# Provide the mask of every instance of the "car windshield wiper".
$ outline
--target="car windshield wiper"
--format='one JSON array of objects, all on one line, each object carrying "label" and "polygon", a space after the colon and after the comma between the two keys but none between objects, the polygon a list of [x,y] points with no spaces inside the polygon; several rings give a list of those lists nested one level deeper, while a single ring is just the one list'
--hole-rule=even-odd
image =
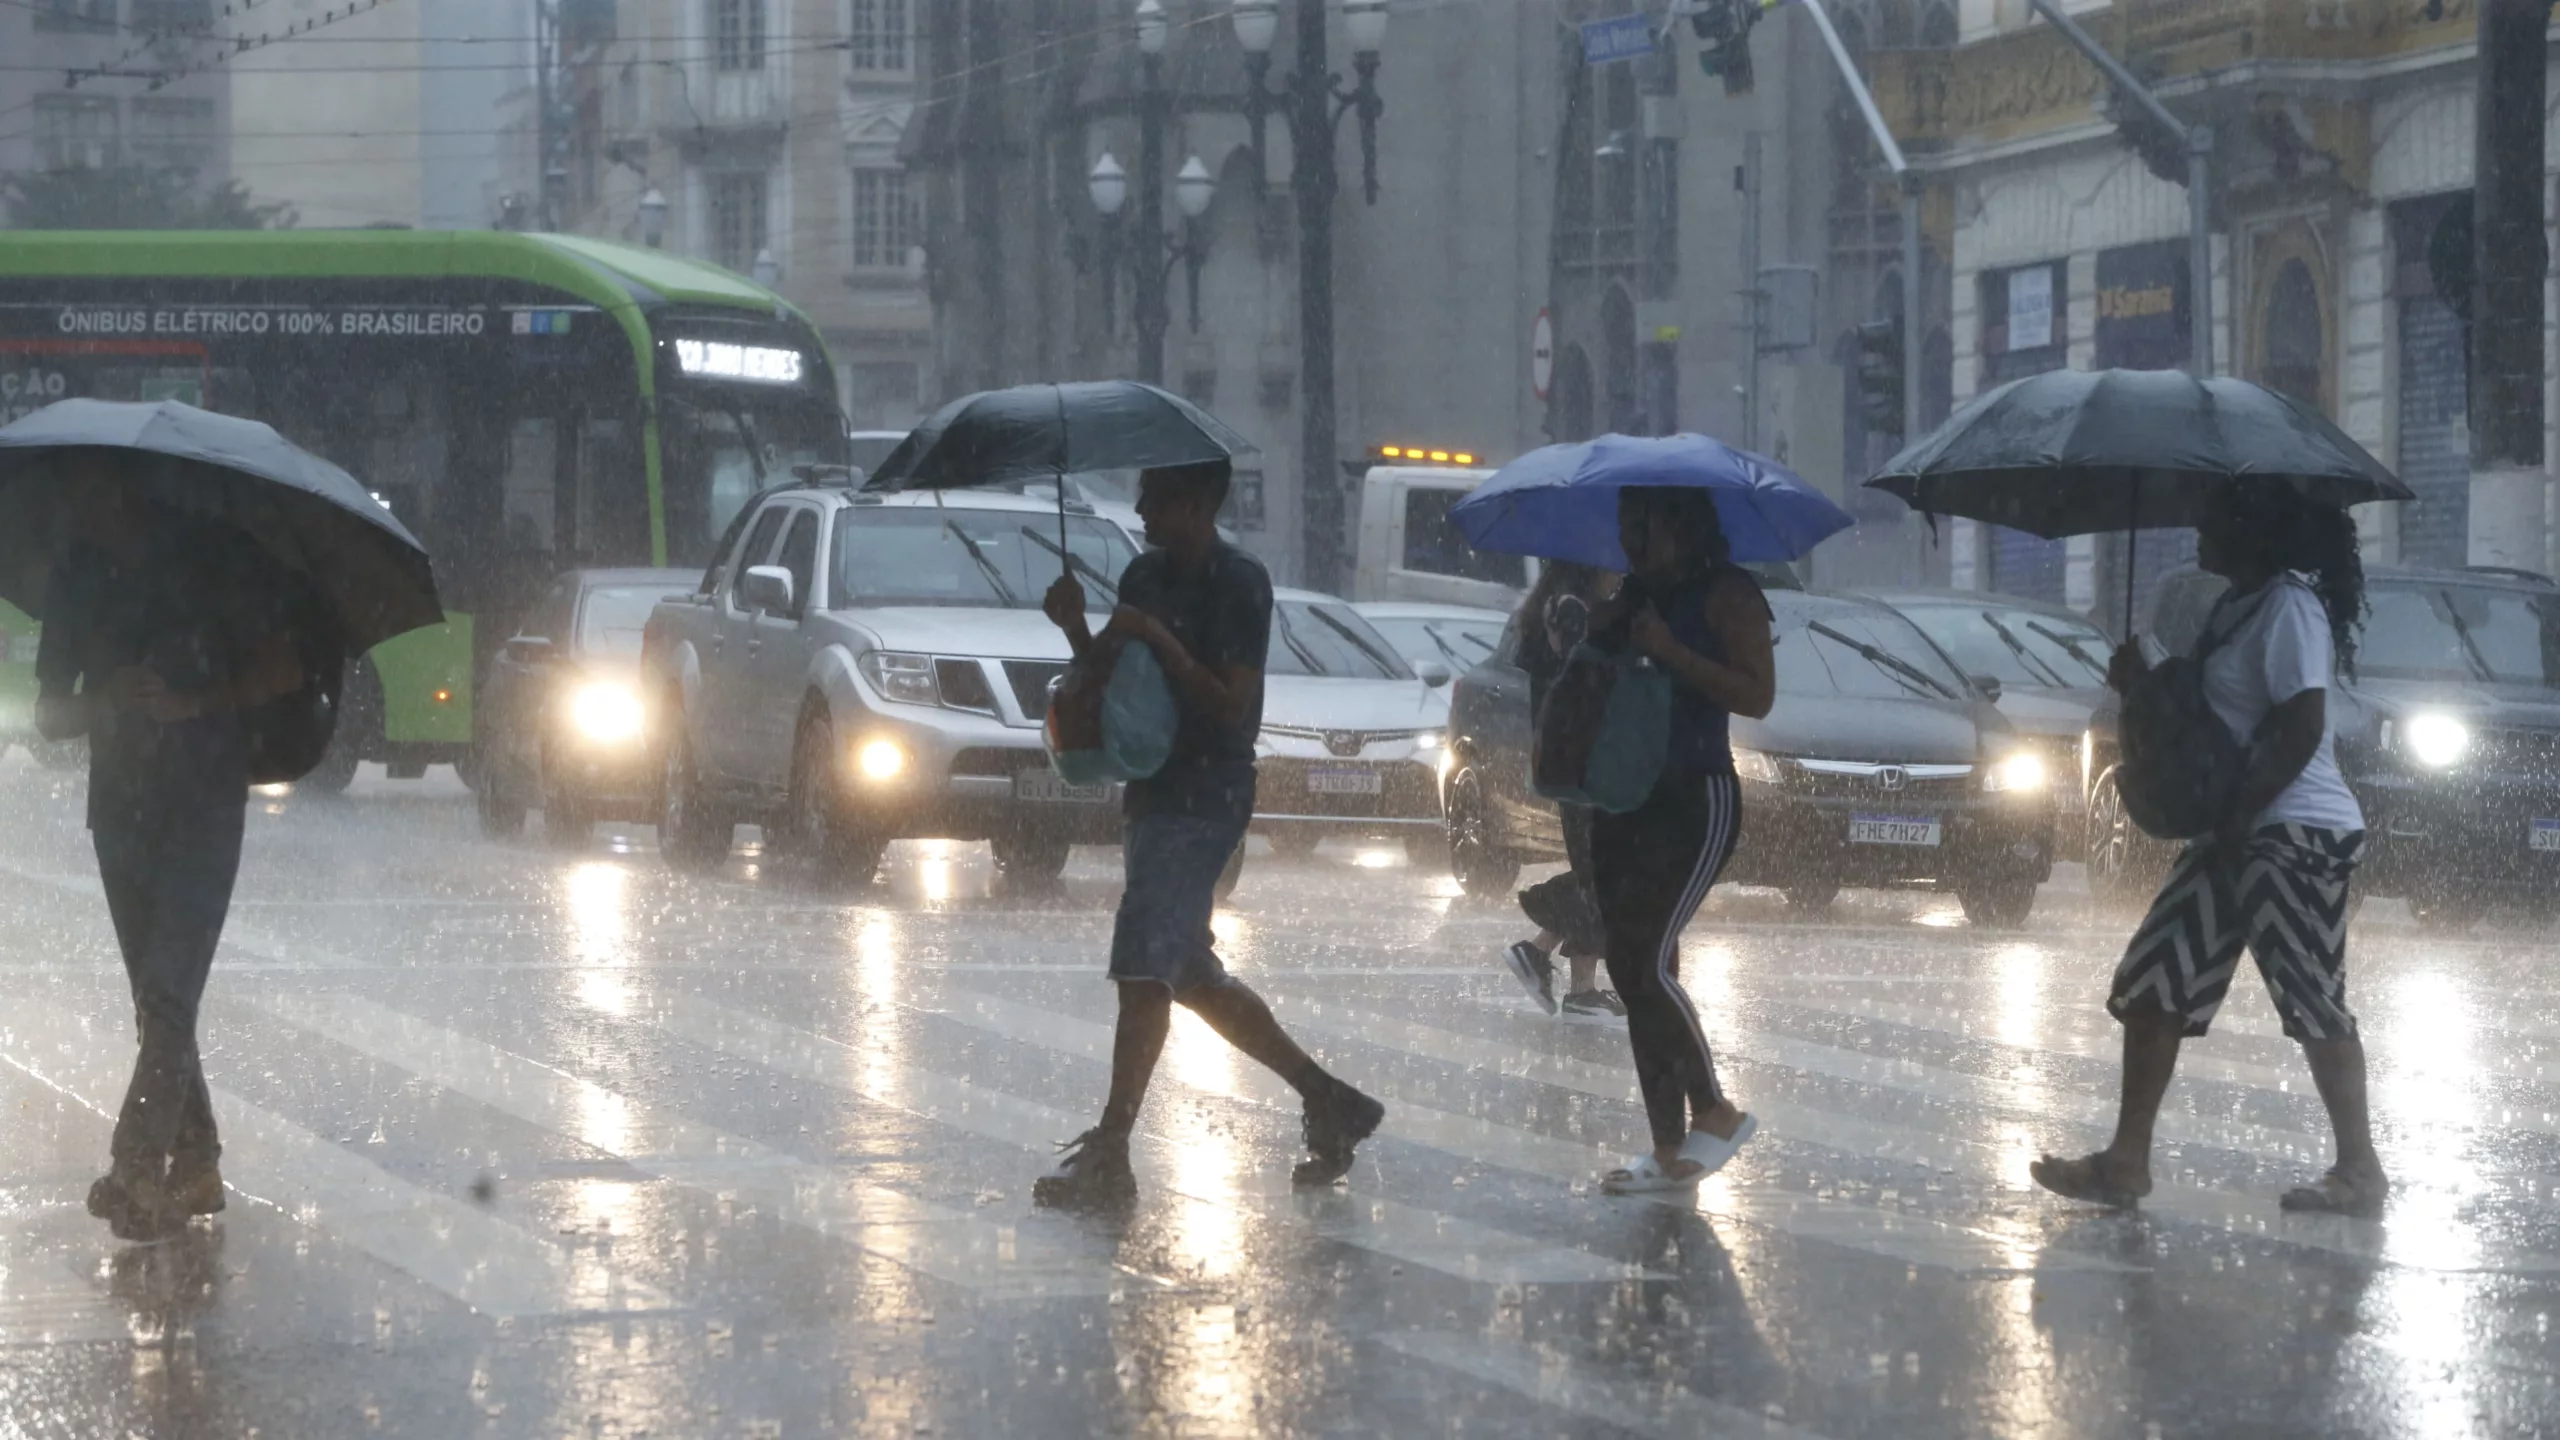
[{"label": "car windshield wiper", "polygon": [[1980,612],[1983,619],[2031,677],[2041,676],[2044,683],[2059,688],[2063,683],[2060,676],[2038,657],[2034,655],[1996,615],[1988,611]]},{"label": "car windshield wiper", "polygon": [[1375,664],[1384,678],[1395,678],[1395,672],[1400,666],[1400,660],[1377,650],[1346,624],[1318,608],[1311,612],[1314,617]]},{"label": "car windshield wiper", "polygon": [[1329,675],[1319,657],[1297,637],[1285,611],[1275,610],[1276,629],[1282,641],[1305,668],[1305,674],[1322,677]]},{"label": "car windshield wiper", "polygon": [[1117,607],[1119,591],[1116,583],[1103,574],[1097,567],[1071,551],[1061,549],[1058,544],[1030,526],[1018,527],[1022,535],[1106,591],[1111,605]]},{"label": "car windshield wiper", "polygon": [[[1019,598],[1004,579],[996,565],[985,556],[974,539],[946,514],[942,518],[942,528],[960,542],[1006,608],[1020,608]],[[940,492],[936,490],[936,507],[940,509]]]},{"label": "car windshield wiper", "polygon": [[2498,678],[2479,647],[2471,626],[2461,615],[2451,596],[2438,591],[2433,595],[2456,634],[2467,659],[2481,680],[2495,682]]},{"label": "car windshield wiper", "polygon": [[2102,682],[2108,670],[2105,662],[2090,653],[2081,639],[2049,628],[2036,621],[2029,621],[2026,628],[2059,646],[2090,670]]},{"label": "car windshield wiper", "polygon": [[1941,698],[1957,699],[1957,693],[1920,668],[1882,648],[1857,639],[1833,627],[1818,621],[1807,624],[1808,630],[1853,650],[1889,676],[1903,682],[1907,688],[1924,687]]}]

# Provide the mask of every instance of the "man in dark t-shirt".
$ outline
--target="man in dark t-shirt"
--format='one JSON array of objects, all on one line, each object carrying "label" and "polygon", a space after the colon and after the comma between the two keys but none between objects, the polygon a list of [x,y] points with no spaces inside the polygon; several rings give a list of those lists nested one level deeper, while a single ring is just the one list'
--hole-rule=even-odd
[{"label": "man in dark t-shirt", "polygon": [[1119,583],[1120,604],[1099,636],[1088,629],[1083,587],[1064,575],[1048,591],[1044,609],[1068,637],[1081,665],[1108,665],[1125,644],[1144,644],[1154,652],[1173,691],[1180,718],[1174,747],[1162,769],[1125,787],[1124,878],[1108,973],[1120,990],[1110,1093],[1100,1123],[1072,1142],[1058,1169],[1034,1184],[1036,1203],[1074,1209],[1124,1203],[1136,1195],[1128,1142],[1169,1029],[1171,1005],[1182,1003],[1238,1048],[1285,1078],[1302,1095],[1308,1157],[1292,1174],[1299,1185],[1329,1185],[1349,1172],[1355,1146],[1375,1130],[1385,1112],[1379,1103],[1328,1074],[1288,1037],[1259,996],[1224,971],[1210,929],[1217,877],[1242,841],[1253,810],[1255,740],[1259,730],[1272,605],[1269,575],[1255,558],[1219,539],[1214,520],[1228,488],[1231,468],[1224,462],[1144,471],[1138,504],[1151,550],[1130,564]]},{"label": "man in dark t-shirt", "polygon": [[76,452],[67,462],[74,536],[52,564],[38,662],[38,726],[49,740],[86,736],[90,745],[89,827],[136,1010],[141,1050],[111,1141],[112,1169],[91,1187],[87,1204],[122,1239],[157,1239],[196,1215],[223,1209],[218,1140],[196,1042],[197,1014],[240,860],[250,760],[245,711],[302,687],[304,668],[290,637],[283,567],[240,531],[191,519],[147,500],[114,468]]}]

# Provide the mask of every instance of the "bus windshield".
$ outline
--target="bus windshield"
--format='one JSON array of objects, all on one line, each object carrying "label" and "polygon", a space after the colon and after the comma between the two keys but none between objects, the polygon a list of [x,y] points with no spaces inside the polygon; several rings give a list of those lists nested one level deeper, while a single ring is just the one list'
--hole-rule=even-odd
[{"label": "bus windshield", "polygon": [[666,499],[668,564],[680,567],[708,564],[715,542],[756,491],[791,479],[795,465],[840,463],[846,447],[840,421],[833,407],[801,398],[701,386],[668,394],[661,407],[662,489]]}]

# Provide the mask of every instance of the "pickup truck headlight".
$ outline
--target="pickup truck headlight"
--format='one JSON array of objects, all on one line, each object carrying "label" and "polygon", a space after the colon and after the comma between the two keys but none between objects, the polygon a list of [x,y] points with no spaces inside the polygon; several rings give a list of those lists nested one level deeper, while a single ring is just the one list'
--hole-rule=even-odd
[{"label": "pickup truck headlight", "polygon": [[2041,791],[2050,783],[2049,769],[2042,756],[2031,750],[2019,750],[2011,753],[1992,763],[1985,771],[1984,788],[1992,793],[2017,793]]},{"label": "pickup truck headlight", "polygon": [[596,681],[580,687],[572,697],[569,715],[578,737],[597,744],[623,744],[638,737],[643,727],[644,714],[639,695],[629,685],[608,681]]},{"label": "pickup truck headlight", "polygon": [[1772,785],[1782,783],[1783,776],[1779,762],[1767,753],[1735,745],[1731,751],[1737,779],[1745,782]]},{"label": "pickup truck headlight", "polygon": [[856,662],[864,678],[888,700],[923,705],[939,705],[940,699],[932,658],[926,655],[893,652],[871,651],[862,654]]},{"label": "pickup truck headlight", "polygon": [[2470,727],[2453,716],[2438,712],[2422,712],[2409,717],[2401,728],[2401,744],[2406,754],[2420,765],[2432,769],[2447,768],[2458,762],[2468,750],[2472,739]]}]

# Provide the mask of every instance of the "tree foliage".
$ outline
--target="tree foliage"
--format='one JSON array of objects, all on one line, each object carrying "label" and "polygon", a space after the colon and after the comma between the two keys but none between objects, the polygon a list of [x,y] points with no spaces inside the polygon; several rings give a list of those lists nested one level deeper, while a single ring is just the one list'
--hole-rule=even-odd
[{"label": "tree foliage", "polygon": [[188,169],[121,164],[0,175],[0,194],[11,228],[49,230],[149,230],[289,228],[296,219],[290,205],[256,203],[241,182],[232,180],[201,190]]}]

